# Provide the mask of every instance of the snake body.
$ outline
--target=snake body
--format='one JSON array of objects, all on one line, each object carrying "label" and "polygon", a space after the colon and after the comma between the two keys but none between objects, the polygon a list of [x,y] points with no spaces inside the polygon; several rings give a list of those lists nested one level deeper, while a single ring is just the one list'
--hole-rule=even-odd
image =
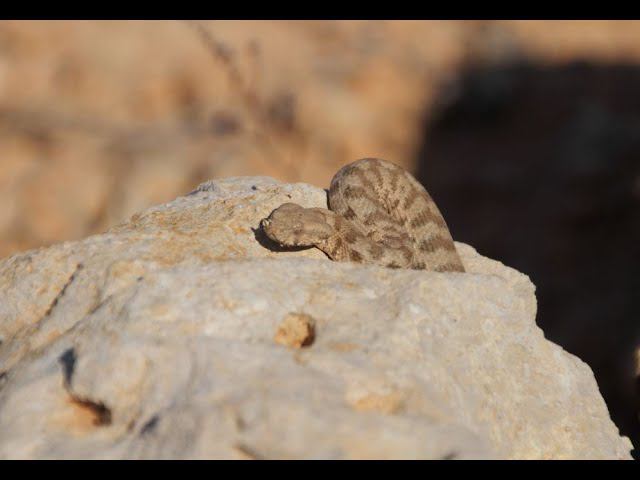
[{"label": "snake body", "polygon": [[367,158],[356,161],[341,168],[332,179],[328,195],[329,209],[317,208],[305,208],[293,203],[285,203],[273,211],[260,225],[269,238],[283,246],[313,246],[323,251],[333,260],[375,264],[392,268],[421,269],[442,272],[453,271],[464,272],[464,268],[457,252],[447,225],[435,203],[423,186],[406,170],[388,161],[374,158]]}]

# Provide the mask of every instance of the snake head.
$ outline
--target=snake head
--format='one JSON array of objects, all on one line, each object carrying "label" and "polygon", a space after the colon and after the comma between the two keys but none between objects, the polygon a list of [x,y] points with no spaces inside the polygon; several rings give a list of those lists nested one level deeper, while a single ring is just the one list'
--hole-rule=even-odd
[{"label": "snake head", "polygon": [[328,239],[333,232],[333,228],[328,224],[322,210],[317,208],[304,208],[299,205],[291,203],[285,203],[276,209],[266,218],[262,220],[260,224],[261,228],[270,239],[278,243],[282,246],[314,246]]}]

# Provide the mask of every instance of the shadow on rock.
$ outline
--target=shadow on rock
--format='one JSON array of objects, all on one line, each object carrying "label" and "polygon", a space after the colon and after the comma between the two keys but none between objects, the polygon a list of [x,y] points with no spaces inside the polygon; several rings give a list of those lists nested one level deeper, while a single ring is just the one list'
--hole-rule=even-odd
[{"label": "shadow on rock", "polygon": [[632,352],[640,341],[640,275],[640,109],[640,65],[603,65],[582,63],[545,67],[520,62],[498,66],[466,69],[453,84],[444,86],[437,98],[442,99],[426,121],[423,144],[419,153],[417,176],[433,196],[444,215],[455,239],[473,245],[479,252],[528,274],[536,285],[539,305],[537,321],[548,337],[591,365],[614,421],[636,446],[640,441]]}]

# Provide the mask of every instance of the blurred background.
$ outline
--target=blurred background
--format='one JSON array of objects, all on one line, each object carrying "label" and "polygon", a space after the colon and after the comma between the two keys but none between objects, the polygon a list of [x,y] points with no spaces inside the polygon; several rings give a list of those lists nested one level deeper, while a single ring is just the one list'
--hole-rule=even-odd
[{"label": "blurred background", "polygon": [[538,322],[547,337],[591,365],[614,422],[636,445],[640,444],[638,361],[636,349],[640,342],[640,116],[640,21],[0,21],[0,258],[30,249],[101,232],[149,206],[174,199],[208,179],[242,175],[269,175],[288,182],[302,181],[325,188],[340,165],[370,155],[394,161],[413,172],[432,194],[446,218],[454,238],[529,275],[537,287]]}]

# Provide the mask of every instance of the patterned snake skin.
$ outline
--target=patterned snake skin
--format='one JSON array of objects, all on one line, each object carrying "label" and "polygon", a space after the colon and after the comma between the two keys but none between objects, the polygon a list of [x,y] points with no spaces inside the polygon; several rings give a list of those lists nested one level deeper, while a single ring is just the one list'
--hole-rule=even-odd
[{"label": "patterned snake skin", "polygon": [[356,161],[341,168],[333,178],[329,192],[329,210],[320,208],[304,208],[294,203],[285,203],[273,211],[260,225],[269,238],[283,246],[314,246],[326,253],[333,260],[376,264],[387,267],[421,269],[443,272],[453,271],[464,272],[464,268],[456,250],[449,230],[438,208],[423,186],[409,173],[397,165],[381,159],[369,158]]}]

